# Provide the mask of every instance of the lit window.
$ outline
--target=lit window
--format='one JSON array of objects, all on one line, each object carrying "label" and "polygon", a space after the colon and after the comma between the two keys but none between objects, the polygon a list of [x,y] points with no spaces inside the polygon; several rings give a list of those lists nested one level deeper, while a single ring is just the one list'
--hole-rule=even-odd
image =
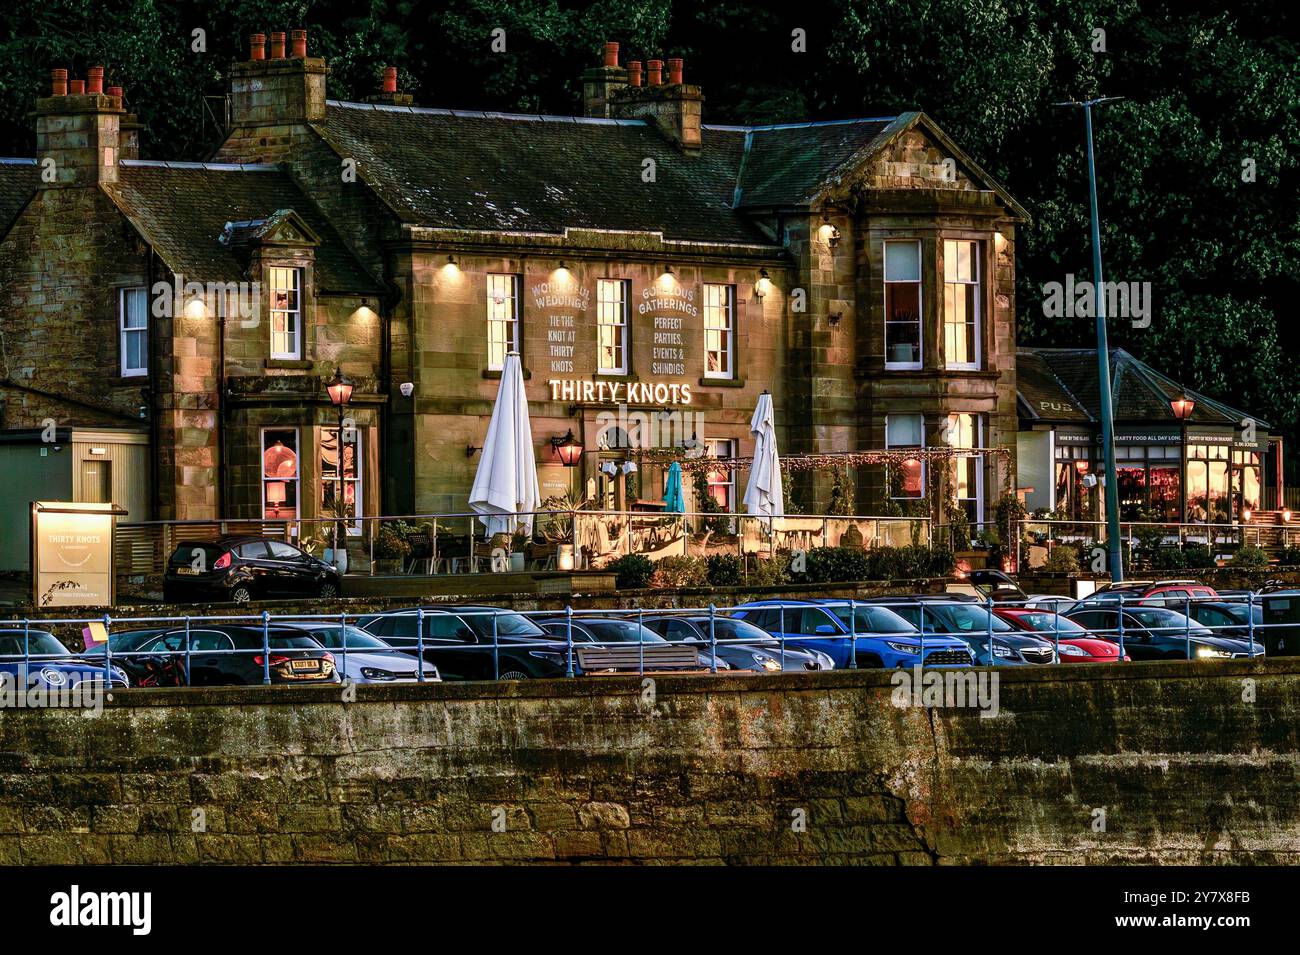
[{"label": "lit window", "polygon": [[119,338],[120,372],[123,377],[145,376],[148,372],[148,309],[147,290],[143,287],[121,289],[119,300]]},{"label": "lit window", "polygon": [[959,241],[945,240],[944,245],[944,313],[945,363],[948,368],[978,368],[980,363],[980,293],[979,242],[963,240]]},{"label": "lit window", "polygon": [[292,519],[298,516],[298,490],[300,477],[297,429],[274,429],[268,428],[261,431],[262,485],[263,515],[265,519]]},{"label": "lit window", "polygon": [[884,243],[885,331],[885,364],[887,368],[920,368],[922,360],[921,341],[921,243],[917,240],[889,241]]},{"label": "lit window", "polygon": [[[982,523],[983,503],[983,455],[975,454],[953,458],[953,489],[957,504],[966,511],[968,520],[972,525]],[[983,421],[981,415],[960,413],[949,415],[947,421],[948,427],[947,442],[950,447],[961,449],[978,449],[982,447],[983,435]]]},{"label": "lit window", "polygon": [[625,280],[600,279],[597,283],[598,329],[598,372],[606,374],[626,374],[628,370],[627,353],[627,323],[628,307],[627,284]]},{"label": "lit window", "polygon": [[296,360],[302,358],[302,321],[301,288],[302,270],[298,268],[271,267],[270,271],[271,293],[271,358],[276,359]]},{"label": "lit window", "polygon": [[506,354],[520,350],[518,302],[519,277],[513,274],[489,273],[487,277],[488,361],[488,369],[500,371],[504,366]]},{"label": "lit window", "polygon": [[[709,494],[724,512],[733,512],[735,501],[735,471],[728,467],[706,472],[706,484]],[[709,455],[720,460],[730,459],[735,454],[735,442],[730,439],[706,439],[706,448]]]},{"label": "lit window", "polygon": [[734,285],[705,284],[703,288],[704,321],[706,362],[705,378],[730,379],[734,377],[734,308],[735,296]]},{"label": "lit window", "polygon": [[[886,449],[924,448],[924,417],[920,414],[896,414],[886,416]],[[914,499],[923,497],[925,475],[923,459],[919,458],[906,460],[889,474],[889,496],[895,499]]]},{"label": "lit window", "polygon": [[337,447],[339,440],[339,428],[321,427],[318,432],[318,446],[320,450],[321,499],[321,515],[327,517],[341,517],[348,521],[346,526],[350,534],[357,535],[361,534],[362,496],[362,429],[355,427],[342,429],[343,445],[343,468],[341,485],[343,498],[343,508],[337,507],[340,485]]}]

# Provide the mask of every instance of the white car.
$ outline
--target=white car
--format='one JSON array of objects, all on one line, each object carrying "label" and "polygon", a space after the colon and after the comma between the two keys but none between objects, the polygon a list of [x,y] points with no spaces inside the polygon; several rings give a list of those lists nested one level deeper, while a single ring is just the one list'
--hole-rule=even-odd
[{"label": "white car", "polygon": [[[303,622],[294,625],[308,632],[319,643],[333,654],[341,678],[356,683],[382,683],[418,680],[417,657],[393,648],[376,637],[354,626],[323,622]],[[424,682],[441,682],[441,677],[435,665],[425,662],[424,667]]]}]

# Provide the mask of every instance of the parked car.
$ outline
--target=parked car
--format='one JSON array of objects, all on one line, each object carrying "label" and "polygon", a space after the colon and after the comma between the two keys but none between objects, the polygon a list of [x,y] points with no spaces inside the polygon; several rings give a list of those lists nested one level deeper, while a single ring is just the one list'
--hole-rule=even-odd
[{"label": "parked car", "polygon": [[1164,580],[1160,581],[1127,581],[1106,584],[1073,605],[1069,610],[1118,602],[1121,594],[1125,606],[1131,605],[1165,607],[1180,610],[1184,609],[1188,600],[1215,599],[1220,595],[1211,587],[1194,580]]},{"label": "parked car", "polygon": [[[47,690],[58,690],[77,687],[84,683],[103,683],[105,675],[103,665],[93,666],[66,648],[56,637],[43,629],[0,629],[0,673],[6,673],[13,677],[18,688],[24,689],[28,686],[39,686]],[[109,688],[126,688],[131,684],[125,671],[115,665],[110,668]],[[21,682],[26,676],[26,686]]]},{"label": "parked car", "polygon": [[[914,626],[924,630],[928,644],[932,634],[959,639],[971,650],[978,665],[1024,665],[1053,663],[1056,659],[1053,644],[1018,630],[1001,618],[991,614],[979,599],[961,599],[952,594],[873,598],[873,604],[883,604]],[[991,655],[989,632],[993,634]]]},{"label": "parked car", "polygon": [[[784,647],[767,632],[742,619],[715,615],[712,619],[712,633],[716,640],[717,656],[733,669],[772,672],[807,670],[829,670],[834,668],[834,662],[828,654],[812,648]],[[710,645],[710,617],[706,615],[668,615],[645,618],[645,625],[671,642],[693,642],[706,654]]]},{"label": "parked car", "polygon": [[155,674],[143,667],[137,654],[140,648],[159,634],[165,632],[167,628],[155,628],[124,630],[110,633],[107,643],[99,643],[86,648],[79,657],[101,668],[109,647],[112,651],[113,665],[122,669],[134,686],[154,686]]},{"label": "parked car", "polygon": [[[513,611],[480,606],[426,608],[424,612],[423,644],[425,661],[435,665],[444,680],[532,679],[564,676],[566,672],[566,647],[525,616]],[[409,608],[361,617],[357,626],[391,646],[415,655],[418,651],[418,609]]]},{"label": "parked car", "polygon": [[[1190,608],[1192,619],[1212,630],[1217,635],[1243,640],[1249,639],[1251,633],[1250,618],[1253,616],[1256,629],[1264,623],[1264,606],[1258,602],[1252,606],[1245,601],[1240,602],[1222,600],[1217,601],[1193,602]],[[1257,639],[1262,636],[1262,631],[1257,629],[1255,634]]]},{"label": "parked car", "polygon": [[[1092,634],[1075,621],[1050,611],[1013,607],[996,607],[994,613],[1019,629],[1059,646],[1058,659],[1063,663],[1117,662],[1121,660],[1117,644]],[[1132,659],[1126,654],[1122,659],[1126,661]]]},{"label": "parked car", "polygon": [[[152,677],[154,685],[165,686],[253,685],[262,683],[268,662],[264,657],[264,632],[259,625],[193,624],[187,632],[184,628],[174,628],[160,633],[139,648],[143,656],[134,657]],[[339,681],[335,657],[307,633],[291,626],[270,626],[265,636],[269,651],[269,675],[272,684],[330,683]]]},{"label": "parked car", "polygon": [[334,598],[342,593],[342,579],[338,569],[283,541],[254,537],[228,537],[212,542],[185,542],[178,545],[168,561],[163,582],[164,601],[170,602],[225,602],[246,603],[254,599],[304,597]]},{"label": "parked car", "polygon": [[[1205,626],[1174,610],[1164,607],[1139,606],[1123,610],[1123,649],[1134,661],[1172,659],[1188,659],[1188,637],[1193,657],[1213,659],[1251,656],[1250,646],[1244,641],[1217,636]],[[1094,634],[1119,643],[1120,610],[1113,606],[1086,606],[1065,615]],[[1256,641],[1254,655],[1263,655],[1263,646]]]},{"label": "parked car", "polygon": [[[777,637],[784,637],[786,646],[825,653],[837,668],[848,667],[852,643],[856,666],[862,668],[887,668],[910,667],[920,662],[922,645],[919,631],[891,608],[859,604],[853,613],[847,601],[827,600],[770,600],[746,603],[736,607],[732,614]],[[971,666],[973,661],[968,645],[957,639],[936,636],[925,638],[925,666]]]},{"label": "parked car", "polygon": [[[371,634],[354,626],[328,622],[297,622],[292,626],[307,633],[323,647],[333,653],[337,668],[343,678],[356,683],[381,683],[401,681],[417,681],[419,677],[417,661],[410,654],[397,650]],[[441,681],[437,667],[427,662],[423,665],[425,682]]]},{"label": "parked car", "polygon": [[[608,645],[622,643],[662,643],[670,642],[652,628],[626,618],[575,616],[572,622],[574,644]],[[549,617],[536,621],[546,632],[567,642],[569,627],[568,617]],[[701,665],[714,669],[714,658],[707,648],[702,648],[697,651]],[[731,669],[730,665],[720,653],[715,667],[719,670]],[[575,656],[574,667],[576,672],[580,672],[579,662]]]}]

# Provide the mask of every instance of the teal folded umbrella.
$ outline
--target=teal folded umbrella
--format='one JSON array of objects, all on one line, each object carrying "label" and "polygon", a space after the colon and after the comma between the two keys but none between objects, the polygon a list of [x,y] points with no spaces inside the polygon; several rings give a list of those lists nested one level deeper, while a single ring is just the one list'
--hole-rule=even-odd
[{"label": "teal folded umbrella", "polygon": [[683,513],[685,509],[682,480],[682,471],[679,462],[673,462],[669,469],[666,481],[664,500],[666,513]]}]

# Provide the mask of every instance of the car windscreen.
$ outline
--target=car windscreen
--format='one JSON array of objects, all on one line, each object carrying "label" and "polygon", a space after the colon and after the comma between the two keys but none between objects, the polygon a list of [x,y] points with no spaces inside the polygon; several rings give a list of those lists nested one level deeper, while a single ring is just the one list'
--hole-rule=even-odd
[{"label": "car windscreen", "polygon": [[[46,631],[31,630],[27,632],[28,648],[29,655],[50,655],[69,656],[69,652],[63,644]],[[0,658],[9,659],[22,659],[24,654],[24,635],[22,631],[0,633]]]},{"label": "car windscreen", "polygon": [[[346,645],[348,650],[387,650],[391,649],[387,643],[353,626],[346,626]],[[330,628],[313,628],[309,632],[314,639],[327,649],[340,649],[344,643],[340,635],[340,627]]]},{"label": "car windscreen", "polygon": [[1211,631],[1202,624],[1190,620],[1181,613],[1167,609],[1153,608],[1134,608],[1127,613],[1143,626],[1149,629],[1165,631],[1188,629],[1206,636],[1213,635]]},{"label": "car windscreen", "polygon": [[498,613],[462,611],[459,615],[477,634],[490,640],[494,632],[500,636],[545,636],[544,631],[529,619],[518,613]]},{"label": "car windscreen", "polygon": [[[988,632],[990,625],[990,615],[983,607],[963,604],[928,604],[923,604],[927,618],[933,616],[936,621],[935,629],[959,633]],[[991,615],[991,628],[993,632],[1003,633],[1012,631],[1014,628],[996,615]]]},{"label": "car windscreen", "polygon": [[1058,632],[1062,634],[1078,634],[1086,632],[1086,628],[1068,618],[1045,612],[1035,612],[1016,615],[1018,620],[1037,635],[1042,636]]},{"label": "car windscreen", "polygon": [[[772,642],[776,639],[772,635],[752,624],[742,620],[731,618],[721,618],[715,617],[713,622],[716,639],[721,640],[744,640],[754,642]],[[699,618],[695,622],[707,640],[709,624],[708,618]]]},{"label": "car windscreen", "polygon": [[583,621],[583,624],[599,642],[631,642],[662,643],[667,642],[664,637],[633,621],[606,620],[608,621]]},{"label": "car windscreen", "polygon": [[860,607],[839,606],[832,608],[835,614],[847,627],[852,626],[855,633],[916,633],[916,628],[894,611],[885,607]]}]

